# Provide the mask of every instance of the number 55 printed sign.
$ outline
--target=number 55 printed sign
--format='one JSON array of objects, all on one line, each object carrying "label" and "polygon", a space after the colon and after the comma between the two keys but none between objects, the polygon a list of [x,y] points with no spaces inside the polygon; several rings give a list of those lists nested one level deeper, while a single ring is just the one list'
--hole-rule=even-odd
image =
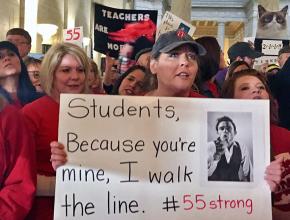
[{"label": "number 55 printed sign", "polygon": [[72,28],[64,29],[63,34],[64,43],[65,42],[67,42],[75,44],[81,47],[82,47],[83,35],[83,27],[76,27]]}]

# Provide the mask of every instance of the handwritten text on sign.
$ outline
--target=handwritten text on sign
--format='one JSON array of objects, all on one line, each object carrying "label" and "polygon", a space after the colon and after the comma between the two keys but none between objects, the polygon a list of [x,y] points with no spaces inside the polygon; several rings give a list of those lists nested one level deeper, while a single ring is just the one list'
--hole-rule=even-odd
[{"label": "handwritten text on sign", "polygon": [[63,34],[64,43],[65,42],[67,42],[75,44],[81,47],[82,47],[83,39],[83,27],[76,27],[72,28],[64,29]]},{"label": "handwritten text on sign", "polygon": [[266,55],[278,55],[279,50],[283,47],[283,43],[282,40],[263,40],[262,43],[262,53],[264,53]]},{"label": "handwritten text on sign", "polygon": [[[106,96],[88,95],[61,95],[59,139],[66,147],[68,154],[69,165],[57,169],[57,180],[55,204],[55,219],[167,219],[171,220],[176,219],[188,220],[193,218],[208,219],[219,217],[223,219],[261,219],[271,219],[271,209],[270,194],[267,185],[263,179],[264,172],[269,156],[268,126],[269,109],[266,101],[211,100],[207,99],[141,97]],[[207,168],[207,143],[215,133],[208,135],[211,131],[215,132],[215,117],[225,116],[231,117],[238,126],[236,139],[241,143],[246,143],[245,137],[256,137],[251,139],[254,165],[254,182],[226,182],[208,181]],[[255,124],[259,124],[259,129],[250,129]]]}]

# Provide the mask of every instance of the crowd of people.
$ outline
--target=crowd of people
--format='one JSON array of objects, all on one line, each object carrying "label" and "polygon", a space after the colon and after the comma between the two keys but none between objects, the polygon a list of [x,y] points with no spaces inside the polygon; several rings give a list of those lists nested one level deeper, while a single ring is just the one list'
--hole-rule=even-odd
[{"label": "crowd of people", "polygon": [[[86,55],[82,48],[70,43],[59,43],[51,46],[41,61],[30,56],[31,38],[28,32],[21,28],[13,28],[7,32],[6,40],[0,42],[0,119],[1,123],[0,146],[0,219],[53,219],[55,179],[55,169],[67,162],[64,144],[58,142],[59,105],[61,93],[116,95],[128,95],[170,97],[249,99],[270,99],[270,125],[271,163],[265,169],[265,178],[273,195],[273,215],[275,220],[288,219],[290,214],[290,202],[287,198],[290,188],[290,115],[286,113],[290,108],[289,77],[287,73],[290,68],[290,47],[286,46],[280,50],[278,58],[279,66],[265,68],[268,72],[253,69],[255,59],[264,55],[256,50],[247,42],[237,42],[228,49],[230,63],[227,67],[222,49],[215,37],[205,36],[195,40],[181,29],[162,33],[155,43],[142,36],[132,44],[125,46],[120,53],[121,60],[115,59],[107,55],[105,59],[105,68],[103,78],[96,63]],[[208,167],[208,179],[212,181],[252,181],[253,170],[247,149],[234,140],[237,131],[235,121],[225,115],[217,120],[216,129],[219,136],[207,146],[209,154]],[[240,169],[244,171],[242,177],[237,174]]]}]

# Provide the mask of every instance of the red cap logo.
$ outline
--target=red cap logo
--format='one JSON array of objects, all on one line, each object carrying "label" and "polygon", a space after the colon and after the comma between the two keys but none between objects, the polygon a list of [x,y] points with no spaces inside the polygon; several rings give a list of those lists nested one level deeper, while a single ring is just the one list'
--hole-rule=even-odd
[{"label": "red cap logo", "polygon": [[183,38],[186,34],[183,29],[179,29],[177,32],[177,36],[180,38]]}]

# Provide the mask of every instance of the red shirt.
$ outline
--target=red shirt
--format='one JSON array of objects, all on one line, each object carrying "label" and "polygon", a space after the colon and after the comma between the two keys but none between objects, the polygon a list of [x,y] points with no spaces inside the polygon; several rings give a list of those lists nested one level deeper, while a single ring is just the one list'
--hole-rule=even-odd
[{"label": "red shirt", "polygon": [[[50,96],[44,96],[26,105],[22,108],[22,112],[25,118],[29,129],[31,133],[34,138],[36,149],[37,174],[49,176],[55,176],[55,172],[52,167],[50,160],[51,153],[50,144],[51,141],[57,141],[58,139],[59,106],[59,103],[55,102]],[[37,196],[36,198],[29,216],[29,219],[44,220],[53,220],[54,202],[54,197],[45,197]]]},{"label": "red shirt", "polygon": [[16,107],[8,104],[0,113],[0,120],[1,124],[0,135],[0,219],[13,220],[24,219],[31,207],[33,202],[36,185],[35,156],[35,149],[31,138],[25,126],[23,118]]}]

